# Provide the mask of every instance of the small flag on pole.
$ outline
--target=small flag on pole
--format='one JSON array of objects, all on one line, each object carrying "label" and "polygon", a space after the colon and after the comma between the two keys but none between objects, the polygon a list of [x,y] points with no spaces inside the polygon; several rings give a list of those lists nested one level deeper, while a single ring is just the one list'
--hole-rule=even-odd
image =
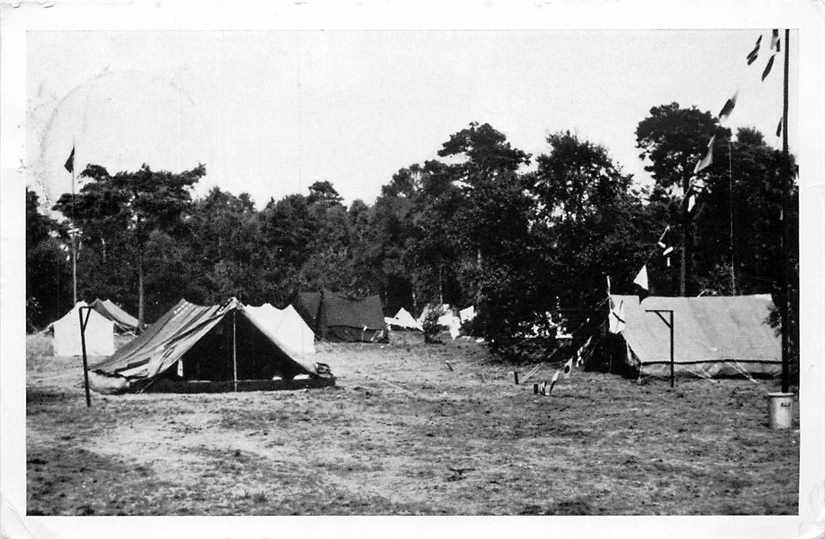
[{"label": "small flag on pole", "polygon": [[643,265],[639,272],[637,274],[633,281],[633,283],[637,285],[645,291],[649,291],[648,276],[646,265]]},{"label": "small flag on pole", "polygon": [[747,65],[750,65],[757,59],[762,37],[762,35],[760,34],[755,44],[754,48],[747,56]]},{"label": "small flag on pole", "polygon": [[718,115],[719,120],[723,121],[729,117],[733,110],[735,106],[738,94],[738,90],[732,97],[727,100],[720,111]]},{"label": "small flag on pole", "polygon": [[707,147],[707,151],[705,155],[696,165],[694,170],[694,174],[696,174],[707,168],[713,164],[713,147],[715,140],[715,135],[713,135],[710,140]]},{"label": "small flag on pole", "polygon": [[761,78],[763,82],[770,72],[774,62],[774,55],[772,55],[766,65],[766,66],[763,71]]},{"label": "small flag on pole", "polygon": [[64,165],[64,167],[68,172],[73,173],[74,171],[74,162],[75,152],[75,148],[74,145],[69,156],[67,160]]}]

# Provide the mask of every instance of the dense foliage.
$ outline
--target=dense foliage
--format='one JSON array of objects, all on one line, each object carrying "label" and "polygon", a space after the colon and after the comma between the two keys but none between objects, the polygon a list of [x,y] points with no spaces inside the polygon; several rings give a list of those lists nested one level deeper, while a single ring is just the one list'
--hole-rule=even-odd
[{"label": "dense foliage", "polygon": [[[179,173],[142,169],[113,174],[97,164],[83,170],[84,184],[77,195],[63,194],[54,207],[79,230],[78,293],[80,299],[107,297],[151,321],[181,298],[212,304],[233,295],[246,302],[287,304],[298,290],[324,287],[357,295],[379,293],[389,316],[402,306],[417,315],[428,302],[477,307],[478,317],[471,327],[497,350],[507,351],[526,334],[555,328],[563,320],[570,329],[584,324],[604,295],[608,275],[615,293],[632,293],[635,274],[646,260],[654,294],[680,294],[680,261],[669,265],[656,252],[657,238],[667,225],[686,232],[687,293],[780,293],[780,207],[782,158],[754,129],[740,129],[735,137],[708,113],[673,104],[654,107],[638,126],[637,143],[655,183],[643,187],[621,169],[605,148],[563,130],[548,135],[546,151],[534,157],[512,146],[494,126],[473,123],[446,138],[435,159],[401,168],[383,187],[372,206],[357,199],[347,207],[331,181],[316,181],[305,194],[291,194],[257,209],[248,195],[214,188],[203,197],[191,199],[191,188],[205,173],[204,165]],[[40,212],[36,195],[27,192],[27,287],[29,327],[41,327],[63,313],[72,303],[67,228]],[[692,166],[716,133],[716,164],[691,180]],[[687,212],[683,185],[702,186],[695,207]],[[796,251],[796,212],[794,208],[792,242]],[[677,232],[672,240],[678,249],[685,236]]]}]

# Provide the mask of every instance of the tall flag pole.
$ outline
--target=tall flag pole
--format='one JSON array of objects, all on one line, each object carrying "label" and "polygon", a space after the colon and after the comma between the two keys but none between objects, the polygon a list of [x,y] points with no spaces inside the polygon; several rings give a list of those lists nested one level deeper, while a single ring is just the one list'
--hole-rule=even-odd
[{"label": "tall flag pole", "polygon": [[[784,57],[783,105],[782,128],[782,149],[785,172],[784,176],[785,184],[782,191],[782,236],[783,258],[782,262],[783,268],[782,274],[783,278],[783,302],[781,310],[782,348],[782,392],[788,393],[789,387],[789,366],[790,356],[789,343],[790,324],[789,317],[791,309],[791,293],[789,263],[790,254],[789,243],[788,211],[790,192],[793,184],[788,149],[788,113],[789,79],[789,29],[785,28]],[[778,29],[774,34],[777,38],[777,50],[778,48]]]},{"label": "tall flag pole", "polygon": [[74,164],[75,158],[76,145],[73,139],[73,146],[70,154],[63,167],[71,173],[72,183],[72,199],[71,212],[72,222],[70,231],[72,254],[72,267],[73,289],[73,305],[77,305],[77,256],[75,232],[76,232],[75,225],[74,209],[75,203],[75,168]]}]

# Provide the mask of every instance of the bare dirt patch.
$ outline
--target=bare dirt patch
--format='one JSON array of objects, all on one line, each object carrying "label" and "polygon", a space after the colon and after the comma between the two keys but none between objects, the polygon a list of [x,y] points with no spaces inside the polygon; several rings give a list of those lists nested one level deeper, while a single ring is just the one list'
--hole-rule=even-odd
[{"label": "bare dirt patch", "polygon": [[[514,386],[511,366],[493,361],[484,348],[466,340],[439,346],[321,345],[317,359],[330,365],[339,379],[339,387],[312,390],[191,395],[92,395],[93,408],[85,408],[80,360],[51,358],[45,336],[29,337],[27,395],[28,514],[230,515],[321,514],[796,514],[799,428],[785,432],[768,430],[764,395],[778,387],[775,382],[679,380],[674,391],[663,380],[641,385],[618,376],[577,372],[557,385],[552,398],[534,396],[530,384]],[[553,371],[545,367],[535,379],[549,378]]]}]

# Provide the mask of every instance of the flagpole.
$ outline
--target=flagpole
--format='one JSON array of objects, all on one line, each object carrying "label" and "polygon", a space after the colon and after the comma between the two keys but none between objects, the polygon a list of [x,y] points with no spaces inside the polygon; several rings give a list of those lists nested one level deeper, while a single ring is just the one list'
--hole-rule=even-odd
[{"label": "flagpole", "polygon": [[782,383],[782,392],[787,393],[789,389],[789,368],[790,354],[789,347],[791,291],[789,269],[788,211],[790,192],[793,184],[788,152],[788,122],[789,70],[789,29],[785,28],[785,55],[783,84],[782,149],[784,169],[784,183],[782,191],[782,286],[781,325]]},{"label": "flagpole", "polygon": [[730,235],[730,259],[731,295],[736,296],[735,260],[734,226],[733,186],[732,171],[732,143],[729,138],[728,142],[729,150],[729,213]]},{"label": "flagpole", "polygon": [[77,305],[77,266],[76,237],[76,231],[74,211],[74,207],[76,202],[75,195],[75,169],[76,143],[73,136],[73,149],[72,172],[72,227],[71,235],[72,253],[72,267],[73,289],[73,305]]}]

